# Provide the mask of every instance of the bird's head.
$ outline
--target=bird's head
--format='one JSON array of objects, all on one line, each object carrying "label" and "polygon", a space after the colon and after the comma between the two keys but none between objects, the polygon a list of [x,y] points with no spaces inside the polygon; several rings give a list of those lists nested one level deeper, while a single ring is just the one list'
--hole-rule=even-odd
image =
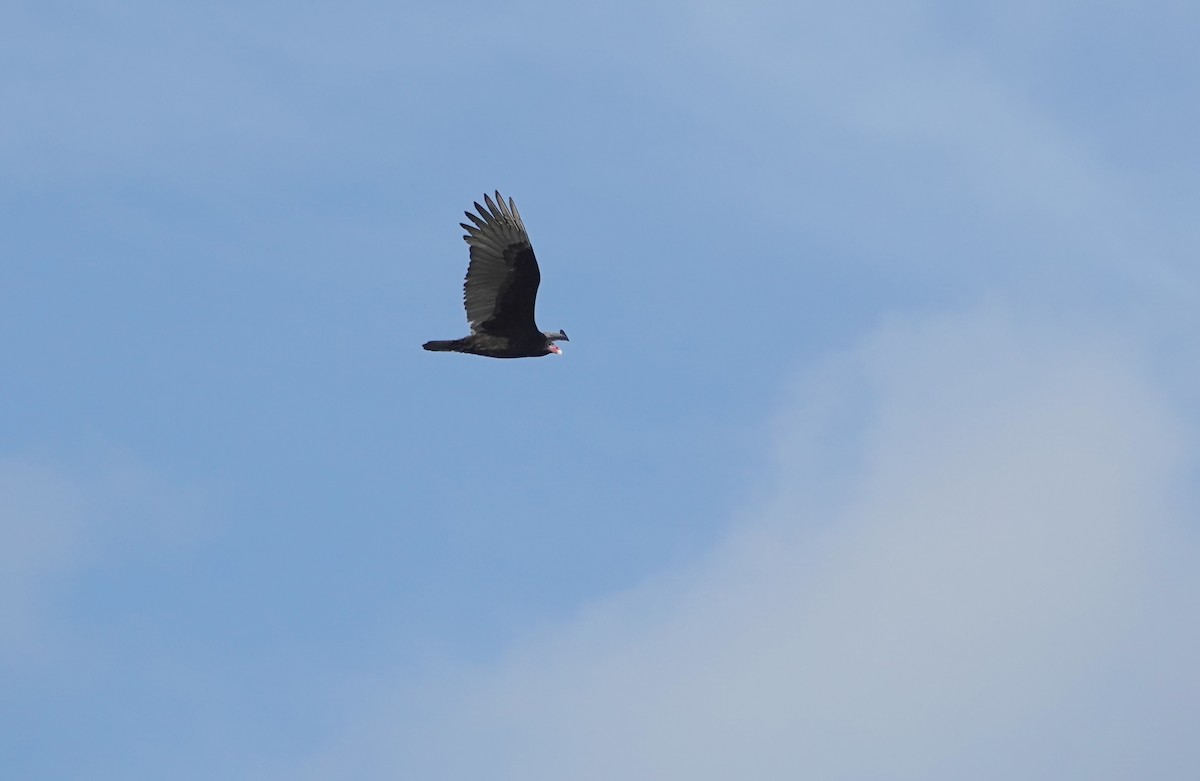
[{"label": "bird's head", "polygon": [[558,341],[570,341],[563,329],[558,332],[545,332],[547,354],[551,354],[562,355],[562,350],[553,342]]}]

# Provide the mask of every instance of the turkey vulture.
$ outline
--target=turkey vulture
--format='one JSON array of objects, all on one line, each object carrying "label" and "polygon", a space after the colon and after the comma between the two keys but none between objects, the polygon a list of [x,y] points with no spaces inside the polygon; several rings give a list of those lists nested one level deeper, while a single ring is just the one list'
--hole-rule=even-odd
[{"label": "turkey vulture", "polygon": [[478,215],[466,211],[466,216],[474,225],[459,223],[468,233],[463,237],[470,248],[470,261],[464,284],[464,303],[472,334],[462,339],[426,342],[423,346],[425,350],[459,352],[498,358],[538,357],[562,352],[554,341],[569,341],[564,331],[541,332],[535,322],[535,300],[540,281],[540,273],[533,249],[521,217],[512,198],[505,202],[497,190],[494,203],[490,196],[484,195],[486,207],[474,202]]}]

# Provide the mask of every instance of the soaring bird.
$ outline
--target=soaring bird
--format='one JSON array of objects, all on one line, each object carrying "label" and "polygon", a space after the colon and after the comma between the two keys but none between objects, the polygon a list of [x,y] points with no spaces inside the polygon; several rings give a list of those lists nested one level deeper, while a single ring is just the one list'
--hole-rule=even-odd
[{"label": "soaring bird", "polygon": [[464,212],[472,224],[459,223],[467,232],[463,238],[469,246],[470,260],[464,284],[464,303],[472,334],[461,339],[425,342],[424,350],[468,353],[496,358],[538,357],[562,352],[556,341],[570,341],[564,331],[542,332],[535,323],[535,302],[540,280],[540,271],[525,226],[513,200],[505,201],[497,190],[494,203],[490,196],[483,196],[486,207],[474,202],[477,214]]}]

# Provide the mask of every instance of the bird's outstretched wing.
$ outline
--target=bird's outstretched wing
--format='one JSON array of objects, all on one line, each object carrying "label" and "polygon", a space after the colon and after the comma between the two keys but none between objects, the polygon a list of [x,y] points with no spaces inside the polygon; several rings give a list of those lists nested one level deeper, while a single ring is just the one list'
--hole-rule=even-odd
[{"label": "bird's outstretched wing", "polygon": [[497,190],[495,203],[489,196],[484,196],[486,208],[478,203],[473,204],[479,215],[465,212],[472,225],[460,223],[467,232],[464,238],[470,248],[470,261],[464,284],[464,301],[467,317],[473,332],[484,332],[505,336],[521,332],[536,331],[534,312],[537,292],[540,282],[540,271],[523,222],[512,199],[504,200]]}]

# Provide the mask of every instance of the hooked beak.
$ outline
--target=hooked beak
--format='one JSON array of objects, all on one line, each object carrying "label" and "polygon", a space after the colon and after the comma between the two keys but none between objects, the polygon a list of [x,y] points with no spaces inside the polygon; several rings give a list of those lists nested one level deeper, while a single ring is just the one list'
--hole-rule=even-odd
[{"label": "hooked beak", "polygon": [[562,350],[555,344],[551,343],[548,348],[550,353],[560,355],[562,354]]}]

